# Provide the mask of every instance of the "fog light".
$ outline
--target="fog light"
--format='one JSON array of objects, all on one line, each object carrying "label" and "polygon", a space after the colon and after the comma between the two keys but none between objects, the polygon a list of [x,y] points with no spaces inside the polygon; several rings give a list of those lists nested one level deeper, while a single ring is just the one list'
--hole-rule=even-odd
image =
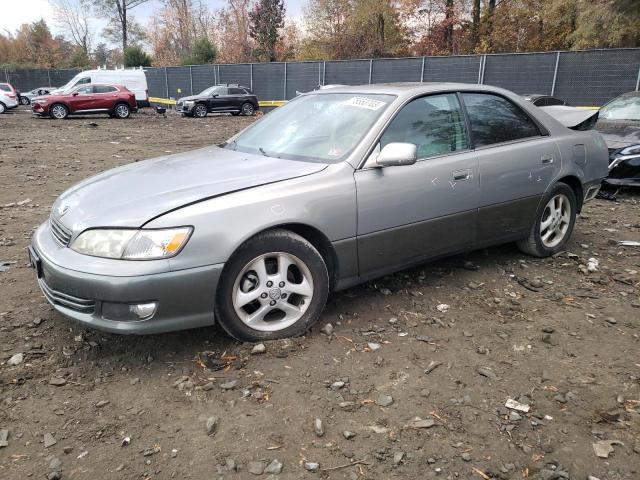
[{"label": "fog light", "polygon": [[128,321],[145,320],[151,318],[156,312],[158,304],[157,302],[149,302],[134,304],[103,302],[102,307],[102,316],[104,319],[118,321]]}]

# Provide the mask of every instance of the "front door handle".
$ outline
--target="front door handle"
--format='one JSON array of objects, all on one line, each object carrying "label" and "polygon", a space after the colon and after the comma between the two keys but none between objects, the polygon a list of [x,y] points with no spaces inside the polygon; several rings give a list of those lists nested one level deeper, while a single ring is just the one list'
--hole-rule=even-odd
[{"label": "front door handle", "polygon": [[471,170],[469,169],[463,169],[465,170],[461,170],[453,171],[452,174],[453,181],[465,181],[470,179],[472,175],[471,174]]},{"label": "front door handle", "polygon": [[553,155],[543,155],[541,158],[541,163],[544,164],[552,164],[554,160],[553,157]]}]

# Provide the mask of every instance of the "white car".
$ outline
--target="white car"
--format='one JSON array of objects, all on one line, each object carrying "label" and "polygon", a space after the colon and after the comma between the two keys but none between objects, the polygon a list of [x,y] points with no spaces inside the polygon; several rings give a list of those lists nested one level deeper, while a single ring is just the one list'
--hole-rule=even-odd
[{"label": "white car", "polygon": [[18,106],[18,102],[15,94],[13,94],[0,90],[0,114],[4,113],[8,110],[14,108]]},{"label": "white car", "polygon": [[138,107],[149,107],[147,79],[144,71],[140,69],[119,69],[113,70],[99,69],[83,71],[72,78],[69,82],[55,90],[51,91],[50,94],[54,94],[66,92],[77,86],[84,84],[115,84],[124,86],[129,90],[134,93]]}]

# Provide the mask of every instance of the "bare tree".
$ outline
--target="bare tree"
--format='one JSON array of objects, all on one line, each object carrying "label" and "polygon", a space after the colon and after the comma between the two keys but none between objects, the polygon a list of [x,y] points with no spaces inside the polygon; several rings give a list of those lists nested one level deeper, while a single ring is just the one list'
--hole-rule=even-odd
[{"label": "bare tree", "polygon": [[122,42],[123,53],[128,45],[128,32],[131,20],[128,17],[129,11],[138,6],[151,0],[93,0],[94,3],[99,10],[107,16],[109,21],[112,26],[111,30],[117,30],[120,35]]},{"label": "bare tree", "polygon": [[88,0],[49,0],[54,9],[55,21],[59,28],[61,28],[69,39],[87,55],[89,55],[93,38],[93,34],[90,20],[91,16],[91,5]]}]

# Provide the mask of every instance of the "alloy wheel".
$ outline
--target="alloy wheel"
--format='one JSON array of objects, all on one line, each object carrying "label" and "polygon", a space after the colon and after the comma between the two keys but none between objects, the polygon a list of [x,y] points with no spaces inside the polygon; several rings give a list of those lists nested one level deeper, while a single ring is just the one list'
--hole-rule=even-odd
[{"label": "alloy wheel", "polygon": [[4,104],[0,102],[0,114],[6,113],[5,112],[6,108]]},{"label": "alloy wheel", "polygon": [[251,104],[247,103],[245,103],[242,107],[242,111],[243,115],[248,116],[249,116],[253,115],[254,109],[254,108]]},{"label": "alloy wheel", "polygon": [[571,217],[571,204],[568,198],[563,194],[557,194],[551,198],[545,207],[540,224],[540,234],[543,245],[548,248],[553,248],[562,242],[569,228]]},{"label": "alloy wheel", "polygon": [[207,109],[205,105],[199,104],[197,105],[196,106],[194,112],[196,116],[200,118],[205,117],[207,113]]},{"label": "alloy wheel", "polygon": [[117,106],[115,110],[116,114],[119,118],[127,118],[129,115],[129,107],[123,104],[121,104]]},{"label": "alloy wheel", "polygon": [[64,119],[67,115],[67,110],[65,106],[59,104],[52,107],[51,112],[54,118],[59,119]]},{"label": "alloy wheel", "polygon": [[232,302],[235,312],[244,324],[255,330],[266,332],[274,332],[288,328],[299,320],[307,310],[313,297],[314,288],[312,275],[306,264],[297,257],[291,254],[282,252],[275,252],[261,255],[253,259],[240,271],[235,280],[232,291]]},{"label": "alloy wheel", "polygon": [[25,97],[21,97],[20,101],[22,105],[29,105],[30,103],[30,102],[29,98]]}]

